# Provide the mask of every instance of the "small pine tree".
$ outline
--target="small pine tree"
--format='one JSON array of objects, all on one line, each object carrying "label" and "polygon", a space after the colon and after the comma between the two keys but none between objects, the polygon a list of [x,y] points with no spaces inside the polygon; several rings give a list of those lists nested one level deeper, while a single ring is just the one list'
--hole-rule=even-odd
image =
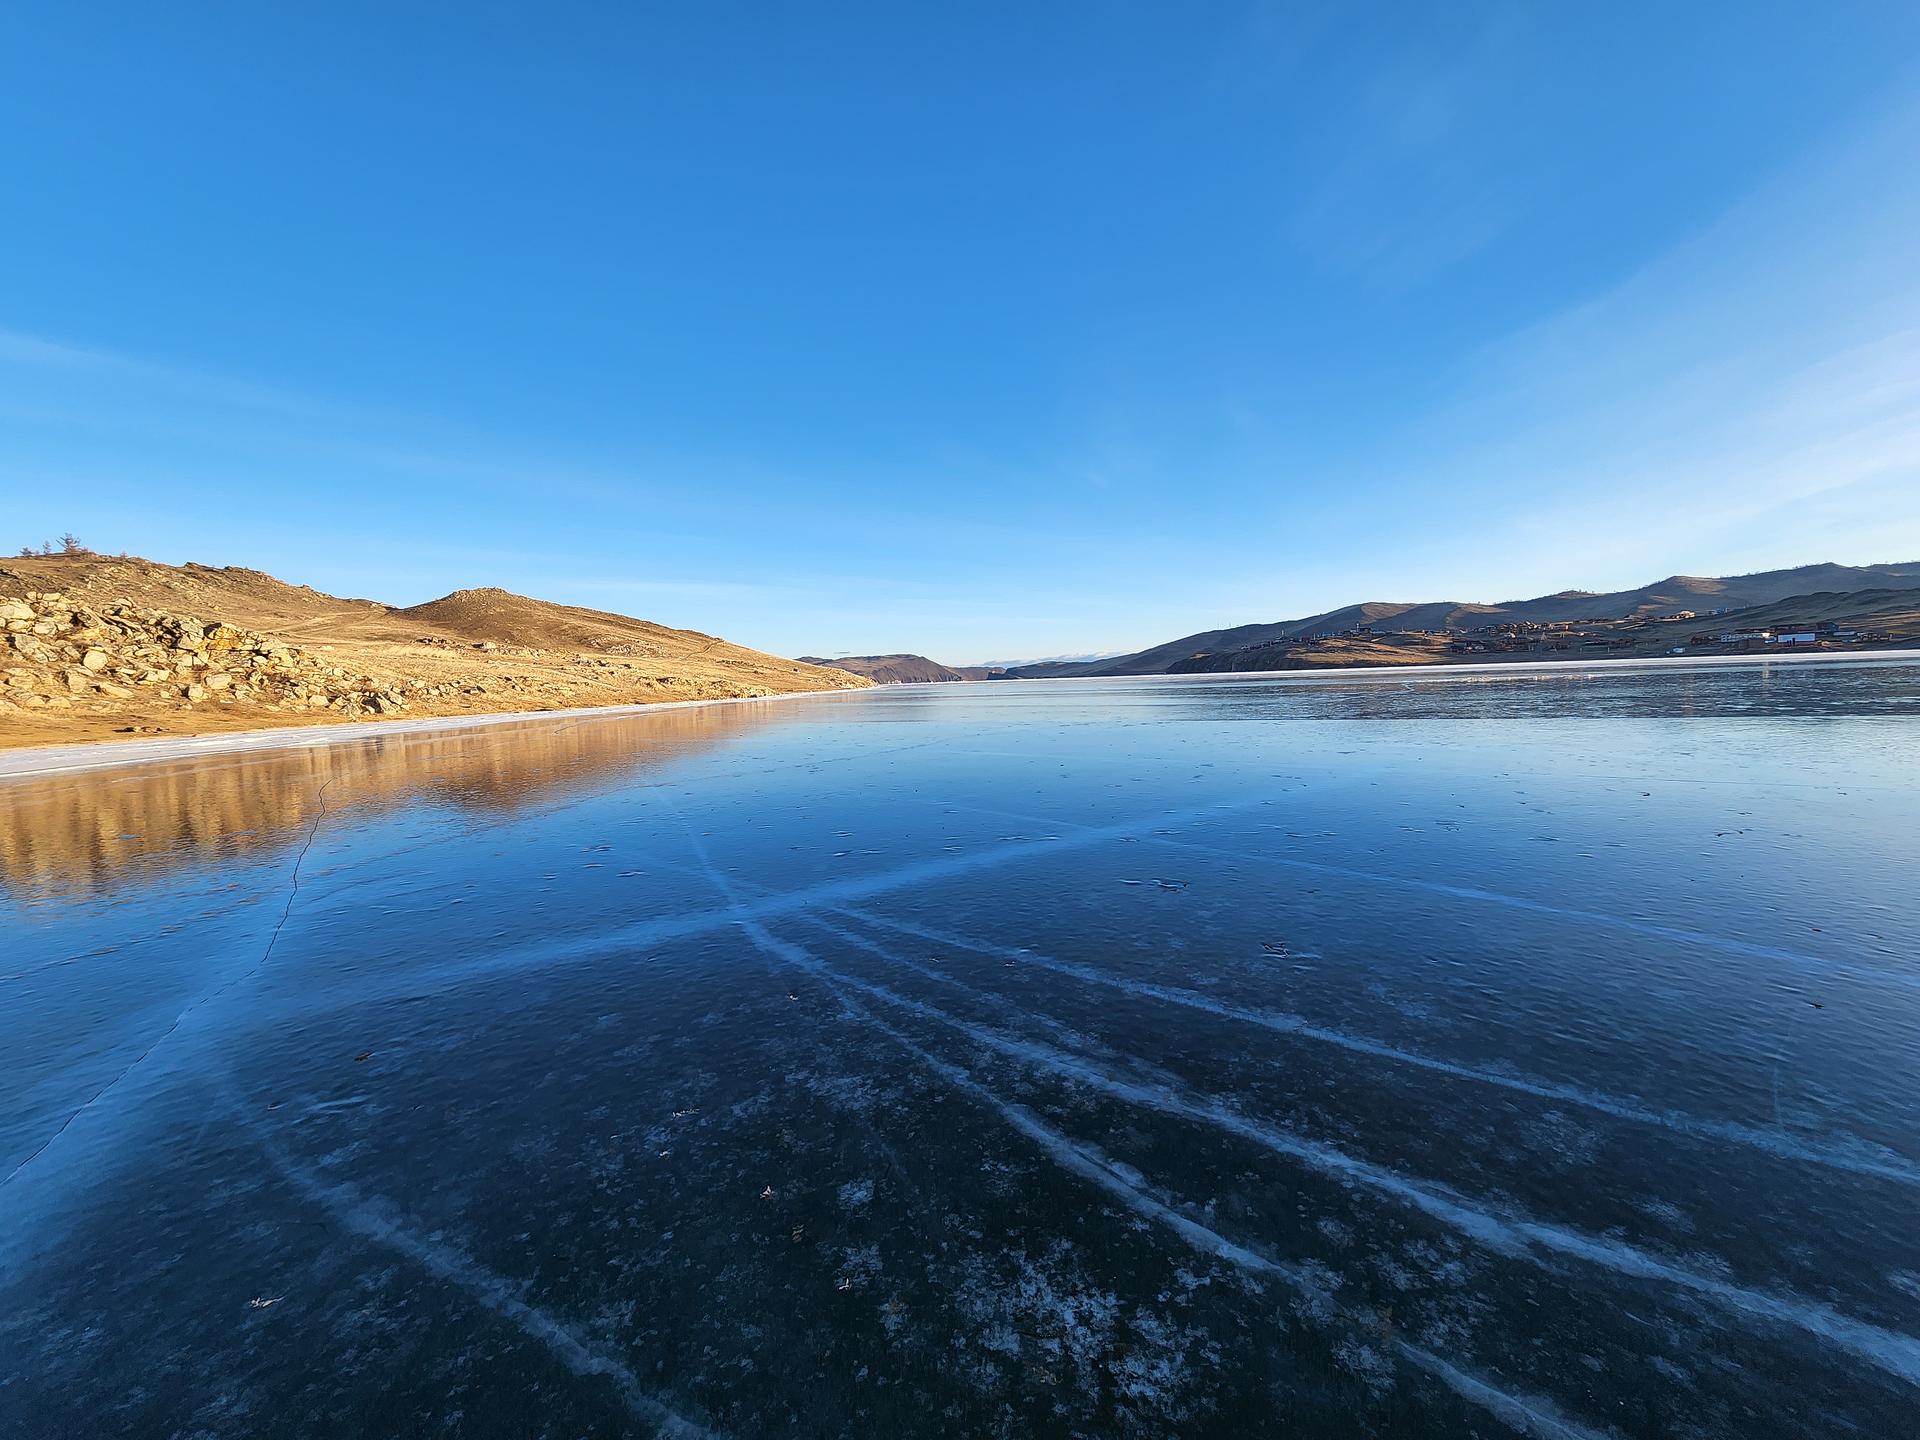
[{"label": "small pine tree", "polygon": [[87,553],[86,548],[72,532],[65,532],[60,538],[60,544],[62,552],[70,555]]}]

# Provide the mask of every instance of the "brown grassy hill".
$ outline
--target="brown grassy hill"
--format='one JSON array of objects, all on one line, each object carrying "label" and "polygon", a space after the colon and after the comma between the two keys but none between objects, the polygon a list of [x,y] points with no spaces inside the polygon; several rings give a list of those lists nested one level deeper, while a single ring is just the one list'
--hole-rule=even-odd
[{"label": "brown grassy hill", "polygon": [[[1203,653],[1176,660],[1169,673],[1182,674],[1330,669],[1357,666],[1567,661],[1586,662],[1600,655],[1616,658],[1757,653],[1766,646],[1714,640],[1715,635],[1751,631],[1808,631],[1827,621],[1855,638],[1836,637],[1816,644],[1828,651],[1885,645],[1907,647],[1920,640],[1920,586],[1906,589],[1873,589],[1804,594],[1690,619],[1666,618],[1641,611],[1625,617],[1568,623],[1569,628],[1551,633],[1521,629],[1471,637],[1414,627],[1397,628],[1405,619],[1380,625],[1374,633],[1340,632],[1281,638],[1235,649]],[[1464,630],[1485,611],[1455,622]],[[1495,625],[1510,625],[1510,617],[1495,611]]]},{"label": "brown grassy hill", "polygon": [[833,659],[801,656],[799,663],[831,667],[868,678],[880,684],[935,683],[986,680],[1002,673],[986,667],[951,667],[916,654],[894,654],[874,656],[850,656]]},{"label": "brown grassy hill", "polygon": [[[1821,592],[1796,596],[1733,611],[1711,621],[1707,629],[1800,629],[1827,621],[1874,630],[1885,629],[1903,641],[1920,635],[1920,584],[1912,588]],[[1700,629],[1698,624],[1686,628]]]},{"label": "brown grassy hill", "polygon": [[726,644],[714,637],[690,631],[680,631],[632,617],[536,600],[493,587],[459,590],[438,599],[392,613],[471,640],[547,649],[589,649],[641,653],[688,644],[702,649]]},{"label": "brown grassy hill", "polygon": [[866,686],[866,679],[765,654],[700,633],[489,590],[463,591],[409,610],[330,595],[246,568],[181,565],[80,553],[0,559],[0,726],[0,745],[18,746],[142,734],[187,734],[388,715],[434,716],[761,695]]},{"label": "brown grassy hill", "polygon": [[1370,602],[1347,606],[1295,620],[1251,624],[1192,634],[1131,654],[1090,662],[1021,667],[1012,673],[1017,679],[1073,675],[1128,675],[1178,672],[1186,663],[1263,648],[1284,649],[1301,641],[1344,634],[1363,626],[1407,632],[1469,630],[1495,622],[1564,623],[1590,619],[1623,620],[1691,610],[1702,614],[1776,604],[1817,592],[1845,593],[1920,586],[1920,562],[1856,567],[1824,563],[1730,577],[1672,576],[1632,590],[1604,593],[1568,590],[1529,599],[1498,602]]}]

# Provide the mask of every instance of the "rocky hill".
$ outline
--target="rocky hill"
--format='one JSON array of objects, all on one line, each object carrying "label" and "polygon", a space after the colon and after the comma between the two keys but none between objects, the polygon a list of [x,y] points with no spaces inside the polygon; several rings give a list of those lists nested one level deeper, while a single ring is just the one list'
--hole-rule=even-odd
[{"label": "rocky hill", "polygon": [[[1778,604],[1797,596],[1920,588],[1920,562],[1859,567],[1819,564],[1731,577],[1674,576],[1637,589],[1606,593],[1569,590],[1531,599],[1499,602],[1365,602],[1293,620],[1239,626],[1193,634],[1133,653],[1090,662],[1026,666],[1009,673],[1016,678],[1175,673],[1197,669],[1265,668],[1250,657],[1264,651],[1269,658],[1303,641],[1350,634],[1363,627],[1404,633],[1470,631],[1494,623],[1553,624],[1590,620],[1617,621],[1689,611],[1702,615]],[[1368,658],[1385,662],[1385,654]]]},{"label": "rocky hill", "polygon": [[489,590],[463,591],[411,609],[336,597],[249,569],[179,566],[81,553],[0,560],[0,746],[167,733],[178,734],[399,715],[448,715],[751,696],[870,685],[864,677],[789,661],[694,632]]}]

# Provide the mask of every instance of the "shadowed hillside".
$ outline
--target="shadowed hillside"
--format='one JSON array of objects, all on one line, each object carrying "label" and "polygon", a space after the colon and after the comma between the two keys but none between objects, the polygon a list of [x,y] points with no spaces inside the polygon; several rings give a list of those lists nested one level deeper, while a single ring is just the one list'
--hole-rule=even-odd
[{"label": "shadowed hillside", "polygon": [[[1731,577],[1674,576],[1636,589],[1607,593],[1568,590],[1528,600],[1482,603],[1450,601],[1413,603],[1365,602],[1294,620],[1246,625],[1188,635],[1135,653],[1092,662],[1027,666],[1008,672],[1017,679],[1081,675],[1129,675],[1217,669],[1258,669],[1297,642],[1354,634],[1362,629],[1442,636],[1476,630],[1491,624],[1542,625],[1569,624],[1585,620],[1618,621],[1692,612],[1698,617],[1778,604],[1797,596],[1920,588],[1920,562],[1855,567],[1826,563]],[[1357,645],[1351,663],[1392,663],[1397,656],[1425,661],[1449,659],[1444,644],[1431,654],[1423,646],[1403,647],[1391,654],[1378,642]]]},{"label": "shadowed hillside", "polygon": [[995,678],[1004,672],[985,667],[950,667],[913,653],[872,656],[850,656],[833,659],[801,657],[799,663],[829,667],[868,678],[879,684],[930,683],[973,681]]}]

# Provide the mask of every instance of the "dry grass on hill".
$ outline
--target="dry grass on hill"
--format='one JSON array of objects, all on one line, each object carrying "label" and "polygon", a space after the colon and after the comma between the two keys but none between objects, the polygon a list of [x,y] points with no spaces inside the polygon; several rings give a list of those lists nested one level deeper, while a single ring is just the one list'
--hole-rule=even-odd
[{"label": "dry grass on hill", "polygon": [[553,604],[493,589],[465,590],[411,609],[336,597],[250,569],[168,564],[81,553],[0,558],[0,606],[15,602],[0,648],[0,746],[23,746],[157,734],[192,734],[393,715],[437,716],[749,696],[866,686],[862,678],[753,651],[714,637],[619,615]]}]

